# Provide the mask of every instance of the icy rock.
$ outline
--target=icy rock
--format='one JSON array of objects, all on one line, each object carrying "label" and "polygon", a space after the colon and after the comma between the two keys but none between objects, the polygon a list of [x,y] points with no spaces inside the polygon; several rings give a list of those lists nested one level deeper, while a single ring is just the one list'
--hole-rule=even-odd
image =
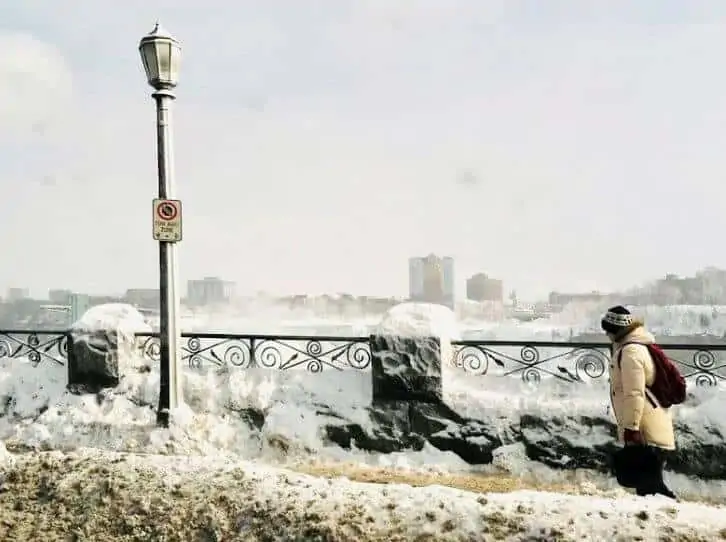
[{"label": "icy rock", "polygon": [[[443,403],[424,403],[412,401],[393,401],[379,403],[369,409],[370,422],[363,427],[340,418],[324,427],[328,441],[346,449],[357,448],[369,452],[389,453],[407,450],[418,451],[427,443],[440,450],[453,452],[469,464],[497,464],[497,457],[514,445],[522,449],[523,460],[562,470],[590,469],[604,473],[610,472],[612,454],[617,448],[615,423],[604,417],[580,416],[550,416],[525,414],[505,420],[482,417],[478,419],[464,418]],[[679,436],[679,448],[666,463],[667,470],[703,479],[726,480],[726,443],[715,428],[699,428],[698,439],[687,426],[677,425],[676,431]],[[702,432],[713,435],[711,439],[706,439]]]},{"label": "icy rock", "polygon": [[137,362],[136,341],[136,333],[151,333],[151,328],[146,322],[142,314],[129,304],[105,304],[93,307],[71,326],[71,342],[69,350],[69,390],[79,393],[95,393],[104,388],[116,387],[122,375]]},{"label": "icy rock", "polygon": [[451,361],[453,354],[451,342],[460,339],[461,335],[455,313],[446,306],[427,303],[401,303],[389,309],[384,315],[375,330],[375,334],[382,335],[417,338],[435,337],[439,341],[442,360],[447,364]]},{"label": "icy rock", "polygon": [[328,440],[346,449],[356,448],[372,452],[387,453],[409,450],[420,451],[427,442],[439,450],[453,452],[470,464],[487,464],[491,462],[493,450],[502,445],[495,428],[486,422],[463,418],[443,403],[426,403],[414,401],[390,401],[383,403],[379,403],[369,409],[370,421],[368,431],[358,424],[340,422],[325,426],[325,432]]},{"label": "icy rock", "polygon": [[370,423],[366,424],[366,428],[356,423],[351,423],[346,420],[342,420],[326,425],[325,434],[329,441],[345,449],[359,448],[363,450],[381,453],[391,453],[406,450],[420,451],[424,447],[425,439],[421,436],[411,431],[409,417],[410,401],[388,401],[369,408]]},{"label": "icy rock", "polygon": [[420,434],[434,447],[442,451],[449,451],[454,453],[469,464],[490,464],[493,459],[493,451],[502,444],[495,427],[487,422],[463,418],[445,404],[421,404],[412,406],[409,416],[412,431]]},{"label": "icy rock", "polygon": [[386,401],[417,401],[437,403],[442,401],[443,393],[441,363],[441,350],[439,340],[434,337],[409,337],[374,335],[370,340],[372,362],[371,366],[372,380],[372,396],[374,404]]},{"label": "icy rock", "polygon": [[451,359],[451,339],[456,330],[456,321],[453,312],[446,307],[423,303],[403,303],[392,308],[385,314],[371,338],[373,400],[374,404],[383,401],[416,401],[432,403],[441,403],[443,395],[442,374],[442,360]]},{"label": "icy rock", "polygon": [[677,440],[677,450],[671,454],[667,461],[667,468],[687,475],[691,474],[703,479],[726,480],[726,442],[721,432],[718,428],[706,425],[695,428],[676,421],[675,429]]},{"label": "icy rock", "polygon": [[345,448],[355,447],[367,450],[388,453],[407,449],[420,451],[427,442],[440,450],[453,452],[472,465],[492,462],[492,451],[502,444],[495,431],[489,424],[463,418],[443,402],[443,366],[450,363],[452,358],[451,340],[459,337],[454,313],[448,307],[424,303],[403,303],[392,308],[384,316],[370,339],[372,362],[372,392],[373,404],[369,411],[371,429],[367,431],[359,424],[336,424],[325,427],[328,439]]},{"label": "icy rock", "polygon": [[529,459],[535,460],[553,468],[568,469],[592,469],[602,471],[608,471],[613,452],[617,449],[615,424],[608,419],[583,416],[544,418],[526,414],[521,416],[519,426],[520,438]]}]

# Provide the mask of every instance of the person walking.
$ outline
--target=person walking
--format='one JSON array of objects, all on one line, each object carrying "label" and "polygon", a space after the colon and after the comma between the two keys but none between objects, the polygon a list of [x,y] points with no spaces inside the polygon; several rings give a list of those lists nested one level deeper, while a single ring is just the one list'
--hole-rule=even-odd
[{"label": "person walking", "polygon": [[[668,487],[662,477],[667,454],[676,448],[670,404],[676,404],[684,399],[668,399],[669,388],[664,394],[661,389],[664,384],[670,384],[668,377],[676,378],[676,387],[681,384],[677,370],[656,345],[654,336],[646,330],[642,321],[636,320],[624,306],[615,306],[608,309],[601,322],[601,326],[611,342],[611,360],[609,368],[611,404],[618,426],[618,441],[625,446],[616,453],[613,466],[619,482],[626,487],[634,488],[639,496],[659,494],[675,499],[675,495]],[[672,377],[669,373],[662,377],[661,363],[670,364],[664,372],[676,370],[676,375]],[[661,401],[653,389],[656,377],[659,378]],[[685,381],[683,381],[683,394],[685,397]]]}]

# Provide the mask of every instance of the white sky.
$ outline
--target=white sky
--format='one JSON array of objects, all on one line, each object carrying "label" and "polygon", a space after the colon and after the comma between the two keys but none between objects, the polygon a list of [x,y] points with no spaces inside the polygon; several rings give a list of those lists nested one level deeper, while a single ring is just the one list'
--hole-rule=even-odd
[{"label": "white sky", "polygon": [[406,295],[408,256],[432,253],[454,256],[460,289],[467,275],[480,270],[499,277],[525,297],[558,290],[616,289],[672,272],[688,274],[706,265],[726,266],[723,238],[726,231],[726,2],[658,0],[634,2],[478,0],[259,0],[255,1],[127,0],[24,0],[0,5],[0,214],[4,235],[0,288],[28,285],[37,296],[56,286],[97,293],[157,285],[157,246],[151,238],[151,202],[156,190],[154,110],[137,51],[138,40],[159,20],[184,44],[182,78],[175,107],[177,193],[185,205],[185,228],[179,259],[183,279],[215,274],[237,282],[240,292],[340,292]]}]

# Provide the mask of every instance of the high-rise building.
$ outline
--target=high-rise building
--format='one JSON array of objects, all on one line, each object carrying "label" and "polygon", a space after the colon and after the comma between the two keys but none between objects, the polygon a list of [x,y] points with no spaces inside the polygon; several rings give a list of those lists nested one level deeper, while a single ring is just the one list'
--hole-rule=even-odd
[{"label": "high-rise building", "polygon": [[409,298],[413,301],[436,303],[444,305],[453,309],[455,300],[454,289],[454,260],[450,257],[441,257],[431,254],[425,257],[414,257],[409,259]]},{"label": "high-rise building", "polygon": [[466,291],[467,299],[479,302],[483,302],[487,301],[503,303],[504,298],[503,281],[489,277],[483,273],[478,273],[466,280]]},{"label": "high-rise building", "polygon": [[214,305],[229,303],[234,296],[235,285],[231,282],[225,281],[217,277],[205,277],[204,279],[198,280],[189,280],[187,284],[187,302],[191,305],[197,306]]}]

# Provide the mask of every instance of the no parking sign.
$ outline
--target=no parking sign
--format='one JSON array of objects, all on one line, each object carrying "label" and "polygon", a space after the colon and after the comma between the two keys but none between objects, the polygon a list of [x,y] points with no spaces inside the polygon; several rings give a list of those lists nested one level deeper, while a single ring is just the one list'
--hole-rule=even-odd
[{"label": "no parking sign", "polygon": [[180,200],[162,199],[153,199],[153,238],[158,241],[171,242],[178,242],[182,240],[182,206]]}]

